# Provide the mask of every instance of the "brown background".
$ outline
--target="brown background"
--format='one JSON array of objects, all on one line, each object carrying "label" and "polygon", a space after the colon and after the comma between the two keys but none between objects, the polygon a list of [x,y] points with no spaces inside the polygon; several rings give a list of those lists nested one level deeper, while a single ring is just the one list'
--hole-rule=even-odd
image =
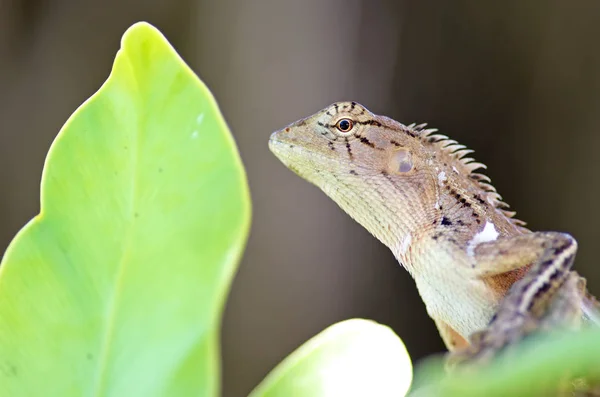
[{"label": "brown background", "polygon": [[248,174],[254,202],[254,221],[248,248],[230,295],[223,326],[224,396],[244,396],[274,365],[305,340],[336,321],[353,317],[371,318],[392,326],[405,342],[414,360],[444,349],[408,274],[396,264],[390,252],[346,216],[326,196],[284,168],[266,149],[269,132],[338,100],[354,100],[406,123],[425,121],[476,151],[476,158],[489,166],[489,173],[502,196],[533,229],[569,231],[580,241],[577,268],[587,277],[593,292],[600,293],[598,246],[600,163],[597,152],[600,137],[600,1],[512,0],[500,2],[425,0],[220,0],[131,0],[127,1],[57,0],[0,0],[0,253],[22,225],[37,213],[39,181],[45,154],[56,133],[75,108],[99,87],[107,76],[122,33],[135,21],[146,20],[158,26],[215,94],[237,140]]}]

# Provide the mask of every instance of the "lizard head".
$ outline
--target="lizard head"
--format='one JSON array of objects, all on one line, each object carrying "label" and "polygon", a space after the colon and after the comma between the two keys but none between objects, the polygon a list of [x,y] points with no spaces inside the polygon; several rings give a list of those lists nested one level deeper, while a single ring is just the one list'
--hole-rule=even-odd
[{"label": "lizard head", "polygon": [[[412,154],[421,151],[421,145],[414,132],[409,128],[387,117],[375,115],[356,102],[338,102],[308,117],[293,123],[271,135],[269,146],[273,153],[289,168],[304,178],[324,189],[327,184],[339,179],[359,177],[379,177],[386,174],[412,176],[419,171],[420,156]],[[336,189],[342,188],[334,183]]]},{"label": "lizard head", "polygon": [[[300,120],[272,134],[269,143],[270,150],[291,170],[320,188],[351,216],[388,246],[397,241],[403,230],[418,225],[410,223],[419,222],[427,216],[426,208],[434,209],[437,177],[430,172],[430,152],[426,151],[417,131],[385,116],[375,115],[363,106],[355,102],[338,102],[306,118]],[[406,215],[407,222],[398,222],[398,215]],[[416,216],[408,216],[409,212]]]},{"label": "lizard head", "polygon": [[385,244],[398,251],[398,242],[406,238],[414,231],[429,227],[439,214],[442,189],[456,192],[448,187],[456,186],[467,193],[480,191],[483,187],[492,200],[499,200],[492,187],[485,184],[486,176],[471,172],[484,165],[462,157],[471,151],[442,135],[434,134],[435,130],[413,125],[406,126],[390,118],[374,114],[356,102],[338,102],[306,118],[300,120],[272,134],[269,143],[270,149],[288,168],[320,188],[351,216]]}]

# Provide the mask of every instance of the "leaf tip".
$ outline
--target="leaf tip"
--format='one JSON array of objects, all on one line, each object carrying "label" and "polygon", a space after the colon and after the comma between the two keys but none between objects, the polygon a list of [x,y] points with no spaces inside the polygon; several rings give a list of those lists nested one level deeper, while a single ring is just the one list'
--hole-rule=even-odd
[{"label": "leaf tip", "polygon": [[135,41],[141,37],[156,36],[164,37],[160,31],[156,27],[149,23],[145,21],[139,21],[130,26],[125,32],[122,37],[121,43],[121,47],[125,47],[127,42],[134,40]]}]

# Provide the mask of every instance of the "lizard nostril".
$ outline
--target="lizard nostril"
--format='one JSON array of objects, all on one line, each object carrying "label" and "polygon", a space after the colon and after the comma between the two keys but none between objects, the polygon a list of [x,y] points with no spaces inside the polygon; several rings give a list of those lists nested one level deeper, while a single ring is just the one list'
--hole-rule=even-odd
[{"label": "lizard nostril", "polygon": [[290,128],[288,127],[284,130],[287,132],[291,131],[290,130]]}]

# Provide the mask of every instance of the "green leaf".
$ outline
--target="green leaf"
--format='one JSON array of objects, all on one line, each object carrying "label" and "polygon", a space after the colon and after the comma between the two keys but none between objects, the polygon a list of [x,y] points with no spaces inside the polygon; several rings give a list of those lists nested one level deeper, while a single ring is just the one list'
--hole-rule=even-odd
[{"label": "green leaf", "polygon": [[403,343],[391,329],[368,320],[353,319],[341,322],[329,327],[300,347],[275,368],[250,395],[250,397],[323,397],[327,396],[362,397],[366,396],[395,397],[404,396],[409,389],[412,377],[412,368],[410,358]]},{"label": "green leaf", "polygon": [[418,366],[415,376],[415,389],[409,396],[470,397],[484,396],[488,397],[556,395],[557,388],[565,386],[565,378],[578,379],[575,385],[585,390],[585,383],[580,382],[581,379],[592,380],[600,386],[600,330],[596,327],[590,327],[577,332],[557,331],[531,338],[514,347],[510,353],[500,357],[488,366],[469,371],[446,374],[442,357],[428,358]]},{"label": "green leaf", "polygon": [[104,85],[72,115],[52,145],[43,171],[40,214],[25,226],[7,249],[0,268],[0,396],[216,396],[220,390],[218,335],[224,302],[247,236],[250,219],[250,198],[245,175],[236,147],[211,93],[179,57],[163,36],[153,26],[138,22],[125,33],[111,73]]}]

